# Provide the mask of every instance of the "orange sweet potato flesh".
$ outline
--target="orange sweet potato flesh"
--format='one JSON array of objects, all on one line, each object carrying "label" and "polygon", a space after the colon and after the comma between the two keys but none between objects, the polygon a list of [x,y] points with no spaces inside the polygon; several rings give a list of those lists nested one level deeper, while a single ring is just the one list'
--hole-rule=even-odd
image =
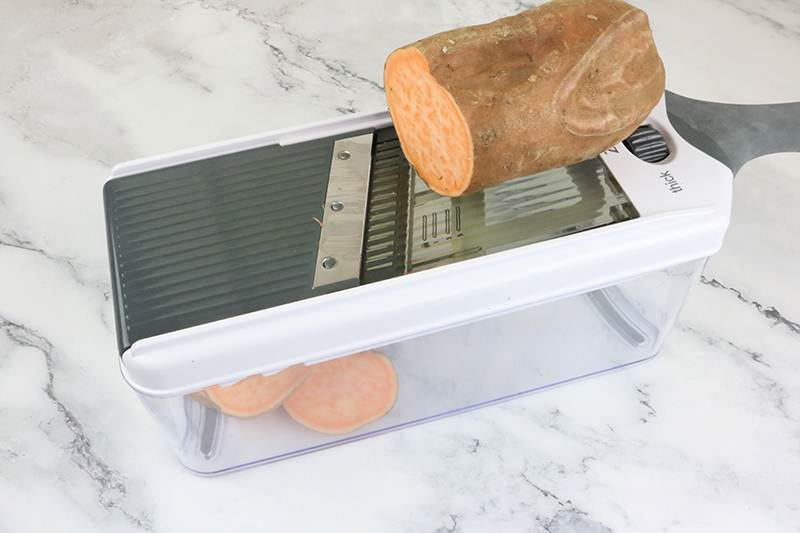
[{"label": "orange sweet potato flesh", "polygon": [[192,397],[199,402],[209,407],[214,407],[228,415],[245,418],[253,417],[271,411],[281,405],[284,400],[297,390],[310,374],[311,369],[303,364],[299,364],[287,368],[275,374],[268,376],[257,375],[251,376],[230,386],[222,387],[216,386],[207,388],[199,393],[195,393]]},{"label": "orange sweet potato flesh", "polygon": [[371,350],[312,365],[309,377],[283,404],[285,410],[297,421],[309,428],[327,434],[344,434],[355,430],[381,417],[390,411],[396,400],[398,387],[396,374],[389,359],[379,352]]},{"label": "orange sweet potato flesh", "polygon": [[384,81],[388,106],[405,155],[431,189],[445,196],[457,196],[478,191],[514,178],[580,162],[593,157],[622,141],[639,126],[663,96],[666,76],[644,11],[619,0],[553,0],[524,12],[483,25],[461,28],[434,35],[394,51],[385,62]]}]

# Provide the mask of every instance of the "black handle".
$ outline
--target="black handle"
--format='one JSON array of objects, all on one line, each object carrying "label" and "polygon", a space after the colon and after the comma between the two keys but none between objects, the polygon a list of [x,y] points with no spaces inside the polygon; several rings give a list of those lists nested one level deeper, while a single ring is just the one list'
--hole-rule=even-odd
[{"label": "black handle", "polygon": [[740,104],[727,104],[695,100],[666,91],[666,105],[669,119],[677,132],[691,144],[729,167],[735,176],[743,165],[751,160],[764,155],[783,152],[800,152],[800,102],[756,105]]}]

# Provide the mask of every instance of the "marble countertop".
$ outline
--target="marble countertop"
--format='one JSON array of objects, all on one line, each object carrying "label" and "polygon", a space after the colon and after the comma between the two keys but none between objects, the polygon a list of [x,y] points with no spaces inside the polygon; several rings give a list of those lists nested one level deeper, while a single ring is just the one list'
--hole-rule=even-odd
[{"label": "marble countertop", "polygon": [[[659,356],[645,364],[492,407],[302,457],[214,478],[195,477],[175,460],[149,416],[121,376],[116,352],[101,189],[115,163],[350,113],[383,109],[382,66],[393,49],[438,31],[492,20],[533,6],[533,2],[428,0],[323,2],[233,0],[0,1],[0,465],[0,531],[112,531],[541,532],[800,532],[800,209],[800,155],[771,155],[746,164],[735,180],[732,220],[723,248],[711,260]],[[648,14],[666,68],[668,89],[693,98],[736,103],[800,101],[800,8],[794,0],[634,0]]]}]

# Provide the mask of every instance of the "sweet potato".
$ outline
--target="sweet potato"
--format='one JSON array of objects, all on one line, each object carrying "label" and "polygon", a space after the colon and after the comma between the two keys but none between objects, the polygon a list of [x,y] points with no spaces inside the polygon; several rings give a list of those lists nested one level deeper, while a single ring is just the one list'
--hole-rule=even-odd
[{"label": "sweet potato", "polygon": [[381,417],[390,411],[396,400],[398,387],[396,374],[390,361],[385,355],[375,351],[365,351],[348,356],[312,365],[309,377],[283,404],[286,411],[297,421],[309,428],[327,434],[344,434],[355,430]]},{"label": "sweet potato", "polygon": [[311,369],[303,364],[299,364],[287,368],[273,375],[267,376],[257,375],[251,376],[230,386],[222,387],[216,386],[207,388],[192,396],[195,400],[207,406],[217,408],[222,412],[229,415],[243,418],[254,417],[273,410],[301,386],[310,374]]},{"label": "sweet potato", "polygon": [[483,25],[461,28],[434,35],[397,50],[388,57],[384,69],[384,83],[389,109],[406,157],[429,186],[440,195],[455,196],[475,192],[511,179],[575,163],[595,156],[623,140],[641,124],[660,99],[665,89],[665,72],[652,37],[646,13],[620,0],[553,0],[538,7]]}]

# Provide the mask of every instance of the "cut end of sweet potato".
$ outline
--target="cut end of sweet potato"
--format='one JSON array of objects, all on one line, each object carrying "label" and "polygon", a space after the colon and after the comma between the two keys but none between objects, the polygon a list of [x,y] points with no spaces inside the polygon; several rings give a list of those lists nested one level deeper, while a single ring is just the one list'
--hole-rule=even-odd
[{"label": "cut end of sweet potato", "polygon": [[284,400],[297,390],[310,374],[311,368],[299,363],[270,376],[254,375],[227,387],[209,387],[203,391],[208,400],[222,412],[229,415],[244,418],[254,417],[273,410],[282,404]]},{"label": "cut end of sweet potato", "polygon": [[380,418],[390,411],[395,404],[398,389],[397,378],[390,360],[384,355],[375,351],[367,351],[312,365],[309,378],[282,404],[291,417],[310,429],[327,434],[343,434],[348,433]]},{"label": "cut end of sweet potato", "polygon": [[431,76],[426,59],[419,50],[410,47],[397,50],[388,57],[384,72],[384,82],[389,110],[406,157],[422,178],[435,192],[447,196],[459,196],[468,188],[473,170],[472,141],[468,125],[453,97]]}]

